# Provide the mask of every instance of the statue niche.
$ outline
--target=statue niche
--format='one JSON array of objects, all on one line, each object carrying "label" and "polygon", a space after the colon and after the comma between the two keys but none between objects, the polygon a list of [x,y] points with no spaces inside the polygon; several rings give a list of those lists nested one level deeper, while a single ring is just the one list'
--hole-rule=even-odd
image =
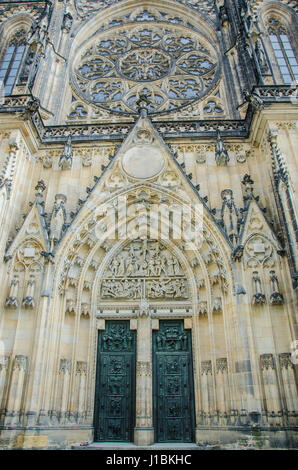
[{"label": "statue niche", "polygon": [[165,247],[155,240],[137,240],[132,242],[112,259],[103,277],[101,288],[101,299],[139,299],[143,298],[154,299],[171,299],[180,300],[189,298],[187,282],[177,258]]}]

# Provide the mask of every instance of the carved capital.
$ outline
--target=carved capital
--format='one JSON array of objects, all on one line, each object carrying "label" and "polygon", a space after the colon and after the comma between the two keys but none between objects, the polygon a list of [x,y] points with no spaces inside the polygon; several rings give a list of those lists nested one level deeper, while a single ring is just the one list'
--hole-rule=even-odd
[{"label": "carved capital", "polygon": [[136,368],[136,372],[137,376],[144,376],[151,377],[152,375],[152,366],[151,362],[139,361],[137,361]]},{"label": "carved capital", "polygon": [[216,368],[218,374],[220,372],[223,373],[227,372],[228,368],[227,362],[227,358],[219,358],[217,359],[216,360]]},{"label": "carved capital", "polygon": [[264,370],[275,369],[275,366],[273,354],[264,354],[260,356],[260,360],[261,370]]},{"label": "carved capital", "polygon": [[0,355],[0,374],[3,371],[7,371],[9,366],[10,360],[10,356],[6,355]]},{"label": "carved capital", "polygon": [[69,359],[62,358],[64,359],[60,359],[59,372],[59,374],[63,374],[70,373],[71,369],[71,362],[73,362]]},{"label": "carved capital", "polygon": [[28,361],[28,357],[23,355],[16,355],[14,359],[13,366],[13,370],[21,370],[26,371],[27,369]]},{"label": "carved capital", "polygon": [[201,366],[201,375],[205,375],[212,374],[212,365],[211,360],[206,360],[208,361],[202,361]]},{"label": "carved capital", "polygon": [[86,375],[87,373],[87,362],[79,361],[77,361],[76,366],[76,374],[79,375]]},{"label": "carved capital", "polygon": [[294,367],[294,366],[291,360],[291,353],[282,353],[280,354],[279,355],[279,360],[281,369],[293,369]]}]

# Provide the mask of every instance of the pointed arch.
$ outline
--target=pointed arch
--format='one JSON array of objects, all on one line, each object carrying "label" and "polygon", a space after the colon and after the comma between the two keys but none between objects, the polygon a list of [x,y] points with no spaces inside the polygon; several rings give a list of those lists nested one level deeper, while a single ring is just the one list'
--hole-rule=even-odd
[{"label": "pointed arch", "polygon": [[278,83],[283,83],[287,85],[298,81],[298,54],[297,56],[298,44],[296,35],[297,27],[297,18],[292,8],[279,2],[268,2],[261,8],[261,19],[263,24],[264,40],[273,72]]}]

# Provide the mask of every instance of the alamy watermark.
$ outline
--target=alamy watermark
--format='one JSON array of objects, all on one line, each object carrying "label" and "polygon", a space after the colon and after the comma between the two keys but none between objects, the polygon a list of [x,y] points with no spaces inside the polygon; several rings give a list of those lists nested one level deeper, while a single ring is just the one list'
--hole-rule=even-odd
[{"label": "alamy watermark", "polygon": [[191,250],[198,249],[201,245],[203,241],[203,204],[176,204],[169,205],[165,202],[151,203],[145,198],[140,199],[132,204],[128,204],[127,195],[117,197],[113,202],[100,204],[95,210],[94,217],[97,222],[95,228],[95,234],[98,239],[102,241],[109,240],[124,240],[147,239],[171,240],[175,242],[184,242],[184,250]]}]

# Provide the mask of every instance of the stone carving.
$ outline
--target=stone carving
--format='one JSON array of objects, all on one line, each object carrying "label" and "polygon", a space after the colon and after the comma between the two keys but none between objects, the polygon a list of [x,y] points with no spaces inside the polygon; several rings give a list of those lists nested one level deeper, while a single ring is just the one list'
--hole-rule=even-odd
[{"label": "stone carving", "polygon": [[202,361],[201,366],[201,375],[208,375],[208,374],[212,375],[212,365],[211,360],[206,360],[208,361]]},{"label": "stone carving", "polygon": [[[75,4],[79,15],[85,18],[90,15],[94,12],[107,8],[112,5],[120,3],[123,0],[75,0]],[[206,15],[215,21],[215,15],[214,0],[200,0],[198,3],[198,0],[177,0],[178,2],[191,8],[197,11],[199,14]],[[163,20],[166,13],[162,12],[162,13],[155,9],[148,7],[145,9],[137,9],[137,11],[130,14],[130,21],[144,21],[155,20],[159,19],[159,14]],[[116,18],[119,18],[118,14]],[[182,23],[182,20],[178,21]]]},{"label": "stone carving", "polygon": [[254,292],[255,292],[252,299],[252,304],[254,305],[259,304],[261,305],[266,303],[266,298],[264,294],[262,293],[261,288],[261,281],[257,271],[254,271],[253,274],[253,280]]},{"label": "stone carving", "polygon": [[73,18],[70,12],[65,12],[64,17],[63,15],[62,29],[69,33],[71,29],[73,21]]},{"label": "stone carving", "polygon": [[51,239],[55,245],[59,240],[60,240],[66,219],[66,213],[64,205],[67,199],[65,195],[61,194],[56,194],[55,199],[53,211],[51,219],[50,230],[51,235]]},{"label": "stone carving", "polygon": [[18,277],[15,276],[13,280],[11,281],[10,288],[9,296],[6,298],[5,307],[8,307],[17,308],[19,304],[18,298],[19,281]]},{"label": "stone carving", "polygon": [[217,132],[217,138],[215,154],[215,160],[217,165],[220,166],[226,166],[230,159],[227,151],[223,141],[222,142],[221,136],[219,130]]},{"label": "stone carving", "polygon": [[261,41],[262,40],[258,39],[255,44],[255,50],[256,56],[258,60],[259,65],[263,73],[268,71],[268,66],[264,51],[262,45]]},{"label": "stone carving", "polygon": [[271,290],[272,292],[270,296],[270,301],[271,305],[281,305],[284,303],[284,299],[283,295],[279,292],[279,284],[278,279],[275,273],[276,272],[272,270],[271,272],[270,270],[270,280]]},{"label": "stone carving", "polygon": [[207,316],[208,311],[207,306],[207,301],[201,301],[199,302],[198,313],[203,316]]},{"label": "stone carving", "polygon": [[221,211],[221,217],[224,228],[234,246],[236,245],[238,240],[239,224],[239,217],[237,208],[236,208],[233,196],[233,191],[229,189],[226,189],[221,192],[221,196],[223,201]]},{"label": "stone carving", "polygon": [[90,315],[90,311],[91,307],[89,303],[83,302],[81,305],[81,315],[84,317],[89,317]]},{"label": "stone carving", "polygon": [[145,27],[125,25],[125,33],[128,41],[123,40],[124,29],[102,33],[98,38],[96,43],[89,46],[83,51],[80,62],[75,71],[73,81],[78,93],[94,105],[112,111],[123,111],[134,114],[139,108],[138,102],[141,96],[146,95],[148,99],[146,107],[149,113],[159,111],[171,111],[201,99],[217,83],[219,76],[219,71],[216,53],[210,43],[194,32],[190,34],[188,29],[182,32],[178,32],[174,25],[168,24],[166,29],[159,25]]},{"label": "stone carving", "polygon": [[71,140],[71,135],[69,135],[66,143],[65,144],[63,152],[60,157],[59,160],[59,164],[58,162],[59,167],[63,170],[70,169],[72,165],[73,157],[72,147]]},{"label": "stone carving", "polygon": [[187,288],[186,285],[186,281],[182,279],[177,279],[173,280],[169,279],[170,280],[163,280],[157,281],[153,280],[148,282],[147,285],[148,290],[147,293],[150,298],[188,298]]},{"label": "stone carving", "polygon": [[291,359],[291,353],[280,353],[279,356],[279,361],[281,369],[294,369],[294,365]]},{"label": "stone carving", "polygon": [[149,298],[171,298],[175,299],[188,298],[188,293],[187,282],[183,275],[180,264],[176,257],[156,241],[134,241],[120,253],[113,258],[104,276],[101,288],[101,298],[121,298],[140,299],[144,297]]},{"label": "stone carving", "polygon": [[23,299],[22,304],[25,308],[34,308],[35,304],[34,298],[35,282],[36,282],[33,276],[31,276],[31,278],[27,283],[26,291],[25,296]]},{"label": "stone carving", "polygon": [[4,371],[5,374],[8,370],[10,362],[10,356],[6,355],[0,355],[0,374]]},{"label": "stone carving", "polygon": [[[268,267],[272,267],[274,264],[274,260],[273,256],[274,254],[273,247],[269,241],[264,237],[260,235],[254,235],[246,242],[244,251],[245,257],[245,263],[247,267],[255,268],[259,266]],[[256,223],[256,221],[253,222]]]},{"label": "stone carving", "polygon": [[66,312],[71,314],[75,314],[76,312],[76,302],[72,299],[67,299],[66,302]]},{"label": "stone carving", "polygon": [[0,178],[0,189],[5,186],[6,190],[7,199],[11,198],[10,197],[12,186],[13,178],[15,170],[16,160],[17,151],[19,150],[19,144],[14,140],[9,140],[8,154],[4,163]]},{"label": "stone carving", "polygon": [[223,373],[228,371],[228,367],[227,360],[226,358],[218,358],[220,359],[216,359],[216,370],[218,374],[220,372]]},{"label": "stone carving", "polygon": [[13,362],[13,370],[21,370],[26,371],[28,366],[28,357],[23,355],[16,355]]},{"label": "stone carving", "polygon": [[144,376],[151,377],[152,375],[152,365],[150,362],[138,361],[137,360],[136,369],[136,373],[138,377]]},{"label": "stone carving", "polygon": [[59,372],[59,374],[70,374],[71,370],[71,365],[72,361],[69,359],[68,359],[62,358],[64,359],[60,359]]},{"label": "stone carving", "polygon": [[274,358],[272,354],[264,354],[260,356],[260,360],[261,370],[275,369],[275,365]]},{"label": "stone carving", "polygon": [[221,299],[220,297],[216,297],[215,299],[214,297],[212,308],[212,312],[214,313],[218,313],[222,312],[222,304]]},{"label": "stone carving", "polygon": [[253,186],[254,182],[248,174],[245,174],[242,181],[242,185],[244,186],[244,200],[246,200],[251,199],[251,198],[253,195]]}]

